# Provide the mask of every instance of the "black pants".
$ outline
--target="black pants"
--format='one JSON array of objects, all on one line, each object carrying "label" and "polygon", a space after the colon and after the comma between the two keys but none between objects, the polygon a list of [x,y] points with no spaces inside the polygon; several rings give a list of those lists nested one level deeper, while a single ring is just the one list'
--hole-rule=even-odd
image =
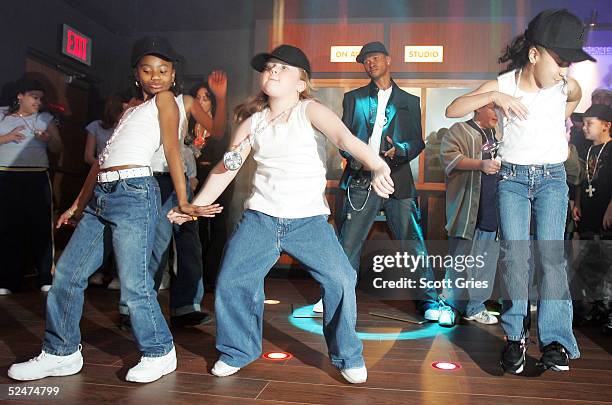
[{"label": "black pants", "polygon": [[38,273],[38,286],[52,284],[51,272],[53,260],[52,192],[48,171],[32,172],[0,171],[0,264],[0,287],[15,291],[20,288],[26,266],[31,261]]}]

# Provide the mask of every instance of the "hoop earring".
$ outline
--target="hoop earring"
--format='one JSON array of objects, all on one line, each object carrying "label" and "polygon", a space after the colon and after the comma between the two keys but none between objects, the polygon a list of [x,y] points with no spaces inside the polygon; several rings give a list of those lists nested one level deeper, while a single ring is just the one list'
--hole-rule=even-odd
[{"label": "hoop earring", "polygon": [[140,87],[140,85],[138,81],[136,79],[134,83],[136,87]]},{"label": "hoop earring", "polygon": [[176,84],[173,80],[172,87],[175,87],[176,85]]}]

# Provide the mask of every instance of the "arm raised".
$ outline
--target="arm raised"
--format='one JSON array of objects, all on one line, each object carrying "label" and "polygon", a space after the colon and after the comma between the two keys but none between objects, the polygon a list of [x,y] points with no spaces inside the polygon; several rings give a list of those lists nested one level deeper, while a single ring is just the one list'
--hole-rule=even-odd
[{"label": "arm raised", "polygon": [[388,166],[369,146],[353,135],[333,111],[318,102],[311,102],[306,109],[306,114],[311,123],[319,130],[335,145],[340,149],[347,152],[362,163],[366,168],[372,172],[372,184],[374,191],[382,197],[387,198],[394,192],[393,186],[393,182],[390,176],[390,170]]}]

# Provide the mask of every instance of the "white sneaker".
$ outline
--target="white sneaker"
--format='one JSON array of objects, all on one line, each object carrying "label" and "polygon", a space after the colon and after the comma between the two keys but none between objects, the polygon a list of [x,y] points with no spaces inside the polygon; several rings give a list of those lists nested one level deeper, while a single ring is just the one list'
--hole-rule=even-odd
[{"label": "white sneaker", "polygon": [[498,322],[498,318],[491,314],[486,310],[481,311],[481,312],[474,315],[468,317],[464,317],[464,319],[472,321],[475,321],[482,324],[490,325],[497,324]]},{"label": "white sneaker", "polygon": [[52,285],[44,285],[40,287],[40,291],[45,293],[49,291],[51,289]]},{"label": "white sneaker", "polygon": [[8,289],[4,288],[0,288],[0,296],[4,296],[12,294],[12,291]]},{"label": "white sneaker", "polygon": [[454,327],[456,324],[457,311],[451,307],[446,305],[440,307],[440,316],[438,320],[438,325],[446,327]]},{"label": "white sneaker", "polygon": [[440,309],[436,308],[435,309],[431,308],[426,310],[423,315],[426,320],[431,321],[437,322],[439,320],[441,312]]},{"label": "white sneaker", "polygon": [[322,313],[324,312],[323,307],[322,299],[321,299],[313,305],[312,312],[318,313]]},{"label": "white sneaker", "polygon": [[94,285],[98,286],[103,285],[104,281],[104,277],[102,273],[102,272],[99,271],[95,273],[89,278],[89,285]]},{"label": "white sneaker", "polygon": [[352,384],[356,384],[365,383],[367,380],[367,368],[364,366],[361,367],[341,370],[341,373],[345,380]]},{"label": "white sneaker", "polygon": [[241,369],[238,367],[234,367],[227,364],[220,360],[218,360],[213,367],[211,371],[212,374],[218,377],[224,377],[232,375],[239,371]]},{"label": "white sneaker", "polygon": [[40,355],[26,362],[13,364],[8,371],[8,376],[13,379],[23,381],[35,380],[51,376],[69,376],[77,373],[82,369],[83,363],[83,358],[81,354],[81,347],[79,344],[79,349],[74,353],[64,356],[53,355],[42,351]]},{"label": "white sneaker", "polygon": [[157,357],[142,357],[137,365],[131,368],[126,375],[126,381],[143,383],[147,383],[155,381],[164,376],[176,370],[177,366],[177,362],[175,349],[173,346],[172,350],[163,356]]},{"label": "white sneaker", "polygon": [[107,289],[112,290],[120,290],[121,286],[120,285],[120,280],[118,277],[114,277],[109,284],[108,283]]}]

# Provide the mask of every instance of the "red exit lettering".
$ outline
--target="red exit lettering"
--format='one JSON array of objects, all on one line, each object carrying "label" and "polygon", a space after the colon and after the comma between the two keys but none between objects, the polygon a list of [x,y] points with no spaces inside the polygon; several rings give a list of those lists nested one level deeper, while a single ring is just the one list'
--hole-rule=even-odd
[{"label": "red exit lettering", "polygon": [[88,39],[78,34],[71,30],[67,30],[67,35],[66,52],[71,55],[72,55],[81,60],[86,61],[87,59],[87,47]]}]

